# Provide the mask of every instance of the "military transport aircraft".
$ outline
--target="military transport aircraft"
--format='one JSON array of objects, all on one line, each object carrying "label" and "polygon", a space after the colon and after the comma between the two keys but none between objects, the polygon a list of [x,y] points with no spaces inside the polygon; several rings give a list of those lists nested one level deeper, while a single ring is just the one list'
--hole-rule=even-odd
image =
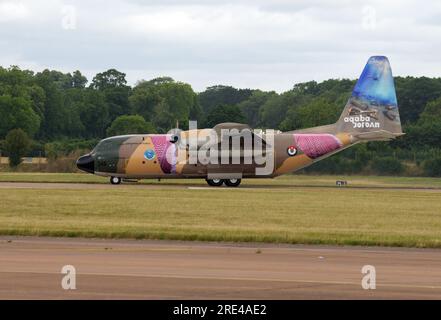
[{"label": "military transport aircraft", "polygon": [[403,135],[400,120],[393,78],[388,59],[383,56],[373,56],[368,61],[338,121],[334,124],[286,132],[267,130],[252,130],[246,124],[228,123],[217,124],[213,129],[199,129],[190,122],[190,130],[183,131],[175,129],[166,134],[145,134],[118,136],[104,139],[90,152],[77,160],[78,169],[101,176],[109,176],[111,184],[119,184],[123,180],[129,180],[175,178],[204,178],[210,186],[238,186],[243,178],[261,178],[274,177],[301,169],[360,142],[391,140]]}]

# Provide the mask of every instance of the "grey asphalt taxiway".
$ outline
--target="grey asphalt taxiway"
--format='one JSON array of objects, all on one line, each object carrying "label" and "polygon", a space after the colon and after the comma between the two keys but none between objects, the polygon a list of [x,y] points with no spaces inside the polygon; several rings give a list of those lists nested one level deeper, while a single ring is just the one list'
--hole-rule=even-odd
[{"label": "grey asphalt taxiway", "polygon": [[[159,189],[168,188],[197,190],[214,189],[204,184],[198,184],[189,182],[185,184],[179,183],[170,183],[162,184],[160,183],[144,184],[133,182],[126,183],[116,186],[109,183],[80,183],[58,182],[0,182],[0,189],[49,189],[82,190],[86,189],[103,190],[109,190],[117,188],[134,189]],[[234,190],[267,189],[306,189],[311,188],[315,189],[320,188],[340,188],[333,185],[270,185],[248,184],[246,185],[242,185]],[[437,187],[423,187],[401,186],[347,186],[344,188],[359,189],[372,189],[395,190],[409,190],[431,192],[441,192],[441,188]],[[216,187],[215,190],[231,190],[231,188],[225,187]]]},{"label": "grey asphalt taxiway", "polygon": [[[63,238],[13,237],[0,237],[0,299],[220,299],[441,299],[441,250],[429,249],[312,246],[214,243],[137,240],[110,240]],[[362,269],[363,265],[373,265],[376,271],[376,289],[366,290],[362,288]],[[61,272],[64,265],[73,265],[76,271],[76,290],[64,290],[61,284],[64,276]]]}]

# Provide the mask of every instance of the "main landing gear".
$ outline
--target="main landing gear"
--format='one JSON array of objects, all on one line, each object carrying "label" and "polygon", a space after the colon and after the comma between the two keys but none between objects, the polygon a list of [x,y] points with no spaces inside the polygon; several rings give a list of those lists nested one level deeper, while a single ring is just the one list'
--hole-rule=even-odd
[{"label": "main landing gear", "polygon": [[222,185],[223,184],[224,184],[229,187],[236,187],[240,185],[241,181],[241,179],[206,179],[208,185],[217,187]]},{"label": "main landing gear", "polygon": [[121,178],[119,177],[113,177],[113,175],[110,179],[110,183],[113,185],[117,185],[121,184]]}]

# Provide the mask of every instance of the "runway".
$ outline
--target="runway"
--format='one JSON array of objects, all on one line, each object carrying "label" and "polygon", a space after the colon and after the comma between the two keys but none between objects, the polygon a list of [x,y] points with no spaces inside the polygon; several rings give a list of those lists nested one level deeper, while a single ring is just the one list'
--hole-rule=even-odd
[{"label": "runway", "polygon": [[157,182],[149,184],[132,182],[130,183],[123,183],[120,185],[116,185],[97,183],[77,183],[55,182],[0,182],[0,189],[55,189],[78,190],[92,189],[97,190],[113,190],[121,188],[126,189],[130,188],[135,189],[156,189],[171,188],[178,189],[201,190],[260,190],[264,189],[273,190],[282,189],[280,190],[299,189],[326,189],[330,188],[335,189],[365,189],[402,190],[407,190],[431,192],[441,192],[441,188],[431,187],[387,186],[352,186],[338,187],[334,185],[268,185],[250,184],[242,185],[233,189],[225,186],[219,187],[210,187],[204,184],[192,183],[190,179],[187,183],[163,183]]},{"label": "runway", "polygon": [[[423,249],[281,245],[213,243],[166,241],[74,239],[69,238],[6,237],[0,237],[0,299],[304,299],[441,299],[441,250]],[[376,271],[376,290],[363,290],[361,283],[363,276],[361,270],[364,265],[373,265]],[[73,265],[76,270],[76,290],[64,290],[60,284],[65,275],[60,272],[64,265]]]}]

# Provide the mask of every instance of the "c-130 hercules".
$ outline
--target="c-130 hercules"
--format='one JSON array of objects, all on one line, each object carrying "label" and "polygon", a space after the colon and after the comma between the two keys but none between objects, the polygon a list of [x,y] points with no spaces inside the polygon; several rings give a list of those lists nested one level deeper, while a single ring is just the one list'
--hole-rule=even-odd
[{"label": "c-130 hercules", "polygon": [[175,178],[204,178],[210,186],[238,186],[243,178],[263,178],[274,177],[301,169],[360,142],[391,140],[403,135],[399,115],[393,77],[388,59],[383,56],[373,56],[368,61],[338,121],[333,124],[286,132],[276,132],[268,130],[264,133],[251,130],[246,124],[222,123],[211,129],[202,129],[192,128],[192,122],[188,131],[173,130],[167,134],[148,134],[117,136],[104,139],[88,154],[81,157],[77,160],[78,169],[101,176],[109,176],[111,184],[119,184],[123,180],[129,180]]}]

